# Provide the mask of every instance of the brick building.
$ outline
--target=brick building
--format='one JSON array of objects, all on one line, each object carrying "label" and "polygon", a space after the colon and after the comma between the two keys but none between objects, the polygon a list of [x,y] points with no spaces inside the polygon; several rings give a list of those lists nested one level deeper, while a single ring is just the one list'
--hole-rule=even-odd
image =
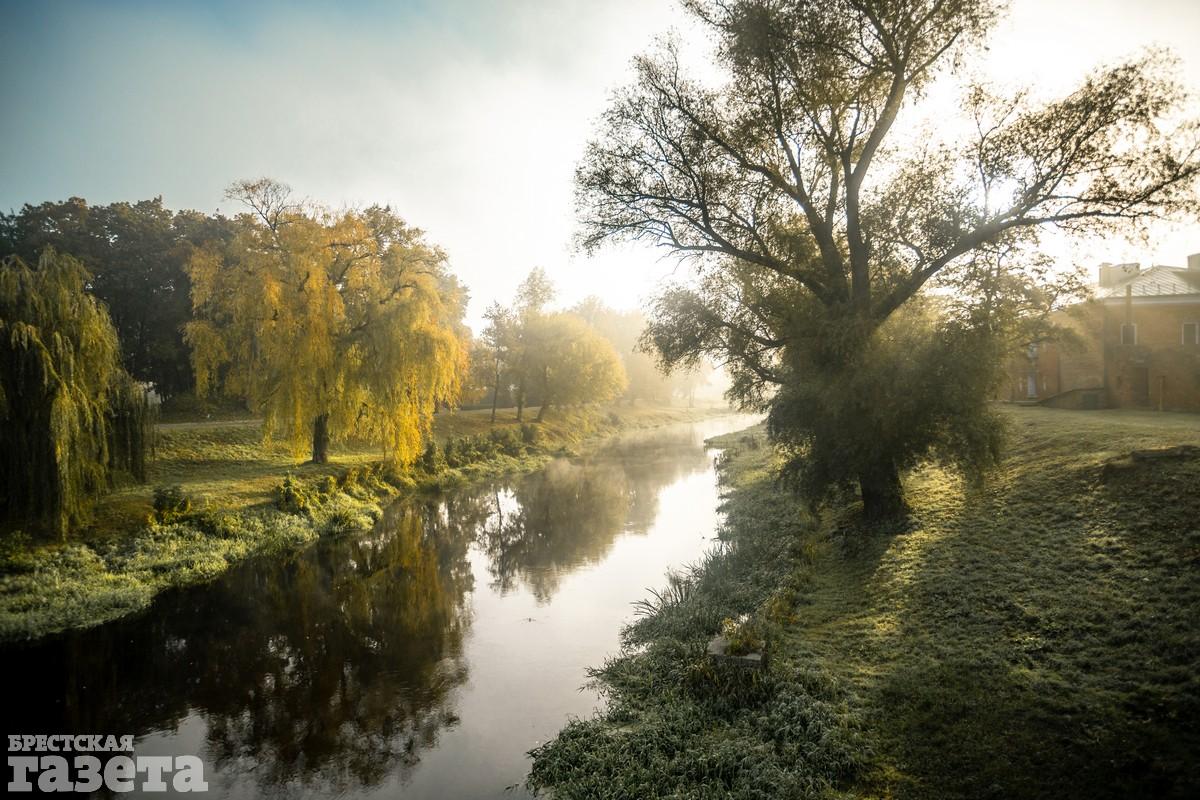
[{"label": "brick building", "polygon": [[1012,360],[1009,372],[1008,400],[1063,407],[1086,408],[1113,407],[1200,411],[1200,253],[1188,257],[1188,267],[1153,266],[1143,270],[1138,264],[1101,265],[1095,298],[1060,313],[1059,319],[1075,333],[1070,339],[1036,345]]}]

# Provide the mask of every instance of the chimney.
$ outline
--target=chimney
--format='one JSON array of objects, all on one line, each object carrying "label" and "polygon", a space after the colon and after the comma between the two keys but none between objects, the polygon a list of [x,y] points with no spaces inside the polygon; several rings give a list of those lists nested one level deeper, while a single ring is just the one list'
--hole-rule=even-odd
[{"label": "chimney", "polygon": [[[1099,273],[1099,287],[1104,288],[1111,288],[1128,278],[1138,275],[1141,266],[1137,263],[1114,264],[1106,263],[1100,264]],[[1189,267],[1193,260],[1189,256]],[[1200,262],[1200,254],[1195,257]],[[1200,263],[1196,266],[1200,269]]]},{"label": "chimney", "polygon": [[1196,253],[1188,256],[1187,261],[1187,269],[1200,272],[1200,253]]}]

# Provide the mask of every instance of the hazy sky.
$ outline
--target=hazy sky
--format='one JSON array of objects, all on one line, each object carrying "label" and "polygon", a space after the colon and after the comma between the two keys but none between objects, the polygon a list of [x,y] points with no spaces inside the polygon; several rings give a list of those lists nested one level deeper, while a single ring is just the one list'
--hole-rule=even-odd
[{"label": "hazy sky", "polygon": [[[0,208],[78,195],[95,204],[162,195],[168,207],[236,211],[223,197],[224,187],[237,178],[267,175],[291,184],[299,195],[332,206],[388,203],[445,249],[472,293],[472,321],[492,298],[507,299],[519,278],[537,264],[548,270],[568,303],[595,292],[617,306],[634,307],[675,265],[644,247],[610,251],[592,259],[572,252],[574,166],[609,92],[629,77],[628,60],[679,19],[674,0],[416,0],[409,2],[15,2],[0,0]],[[1155,43],[1169,45],[1184,61],[1184,79],[1200,93],[1200,0],[1016,0],[984,57],[988,74],[1002,81],[1033,83],[1049,95],[1070,89],[1088,69]],[[1161,232],[1148,253],[1118,241],[1058,251],[1088,265],[1103,259],[1182,264],[1187,253],[1200,251],[1200,224]]]}]

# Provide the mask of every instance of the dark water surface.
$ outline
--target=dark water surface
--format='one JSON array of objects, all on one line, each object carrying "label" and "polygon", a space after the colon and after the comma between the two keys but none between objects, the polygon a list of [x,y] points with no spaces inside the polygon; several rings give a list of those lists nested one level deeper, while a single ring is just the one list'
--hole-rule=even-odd
[{"label": "dark water surface", "polygon": [[716,478],[702,439],[752,425],[753,418],[737,415],[627,435],[594,457],[554,462],[538,473],[395,505],[370,533],[320,542],[293,556],[258,559],[239,566],[212,584],[165,594],[142,614],[95,629],[4,651],[9,688],[3,733],[135,733],[138,756],[192,754],[204,759],[210,797],[520,797],[528,763],[526,751],[552,736],[572,716],[589,716],[600,700],[583,686],[587,669],[617,650],[620,626],[632,618],[631,602],[662,583],[665,570],[695,560],[709,545],[718,523]]}]

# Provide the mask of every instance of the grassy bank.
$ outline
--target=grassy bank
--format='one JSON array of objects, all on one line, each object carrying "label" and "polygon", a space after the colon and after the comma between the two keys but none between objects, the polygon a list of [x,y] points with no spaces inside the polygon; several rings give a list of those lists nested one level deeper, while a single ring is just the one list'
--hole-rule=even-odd
[{"label": "grassy bank", "polygon": [[163,589],[211,580],[237,562],[254,555],[295,549],[323,536],[367,528],[378,518],[384,505],[403,494],[536,469],[555,456],[580,452],[617,432],[697,419],[714,414],[714,410],[638,407],[565,409],[536,425],[518,423],[510,410],[502,410],[494,426],[487,410],[438,414],[435,423],[436,453],[409,471],[387,468],[378,449],[353,443],[336,448],[330,464],[311,465],[285,447],[262,442],[260,421],[228,419],[159,425],[148,484],[120,486],[100,502],[93,526],[66,543],[36,543],[18,533],[4,536],[0,545],[0,642],[29,639],[70,628],[92,626],[144,608]]},{"label": "grassy bank", "polygon": [[[858,529],[851,507],[835,509],[816,520],[772,483],[770,451],[738,436],[726,437],[727,540],[731,543],[672,586],[626,634],[631,650],[598,671],[612,701],[606,717],[572,724],[538,753],[531,779],[562,797],[665,796],[940,798],[1189,797],[1200,791],[1200,625],[1200,460],[1127,461],[1130,451],[1200,441],[1200,420],[1196,416],[1010,408],[1011,429],[1006,458],[984,489],[971,490],[938,469],[923,469],[906,478],[913,514],[905,531]],[[723,674],[705,665],[702,647],[724,618],[751,611],[767,635],[772,661],[768,677]]]}]

